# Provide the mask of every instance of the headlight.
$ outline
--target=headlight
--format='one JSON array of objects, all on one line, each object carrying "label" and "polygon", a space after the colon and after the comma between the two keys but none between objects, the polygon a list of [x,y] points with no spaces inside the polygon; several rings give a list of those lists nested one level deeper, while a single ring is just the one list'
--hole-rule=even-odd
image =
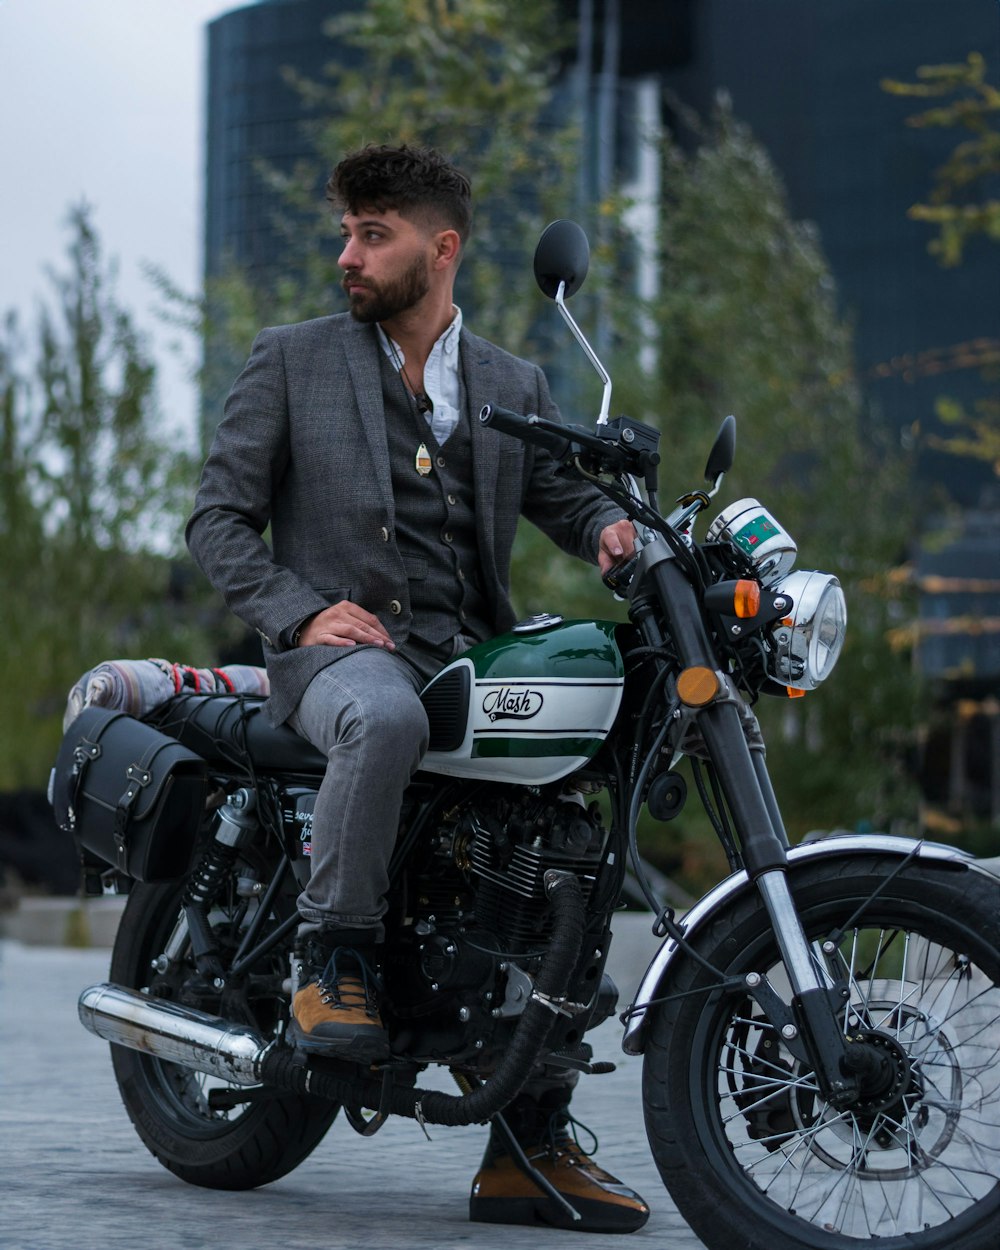
[{"label": "headlight", "polygon": [[795,561],[797,546],[794,540],[765,508],[755,498],[744,498],[730,505],[719,514],[708,528],[706,537],[709,542],[730,541],[752,560],[757,576],[763,585],[772,586],[784,575],[790,571]]},{"label": "headlight", "polygon": [[837,577],[820,572],[795,571],[780,581],[772,590],[789,596],[794,603],[790,613],[771,628],[772,650],[769,657],[768,670],[771,677],[782,685],[804,690],[812,690],[829,675],[836,663],[843,645],[847,620],[846,603]]}]

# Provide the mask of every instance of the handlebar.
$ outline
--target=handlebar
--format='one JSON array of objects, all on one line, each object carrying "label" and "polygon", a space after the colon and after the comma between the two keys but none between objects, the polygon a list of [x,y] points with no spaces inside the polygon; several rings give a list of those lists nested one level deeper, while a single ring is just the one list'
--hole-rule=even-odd
[{"label": "handlebar", "polygon": [[561,431],[566,429],[557,423],[548,421],[533,414],[523,415],[495,405],[486,404],[481,410],[479,416],[481,424],[539,446],[550,452],[558,460],[564,459],[570,451],[570,439]]},{"label": "handlebar", "polygon": [[480,411],[479,418],[482,424],[547,449],[559,462],[579,457],[588,462],[589,471],[643,476],[655,490],[655,468],[659,461],[657,446],[659,435],[655,429],[622,416],[599,424],[596,431],[548,420],[534,414],[524,415],[487,403]]}]

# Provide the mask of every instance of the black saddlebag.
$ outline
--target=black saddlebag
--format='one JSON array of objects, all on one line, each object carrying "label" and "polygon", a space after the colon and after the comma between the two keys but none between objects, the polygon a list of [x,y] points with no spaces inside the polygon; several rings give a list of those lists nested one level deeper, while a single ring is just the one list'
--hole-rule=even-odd
[{"label": "black saddlebag", "polygon": [[92,707],[84,709],[65,733],[53,772],[51,795],[56,820],[61,829],[72,834],[87,851],[136,880],[144,882],[175,881],[188,871],[204,809],[208,784],[207,765],[201,757],[172,738],[120,711]]}]

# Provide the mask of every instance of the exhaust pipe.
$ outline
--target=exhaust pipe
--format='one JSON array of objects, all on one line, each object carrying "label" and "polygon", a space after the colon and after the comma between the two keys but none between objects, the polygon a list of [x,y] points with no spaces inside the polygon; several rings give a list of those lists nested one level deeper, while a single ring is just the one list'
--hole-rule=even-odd
[{"label": "exhaust pipe", "polygon": [[80,1021],[92,1033],[112,1043],[143,1052],[241,1086],[261,1084],[260,1068],[269,1043],[263,1036],[248,1026],[231,1022],[167,1000],[155,998],[115,984],[103,983],[88,987],[80,996],[78,1008]]}]

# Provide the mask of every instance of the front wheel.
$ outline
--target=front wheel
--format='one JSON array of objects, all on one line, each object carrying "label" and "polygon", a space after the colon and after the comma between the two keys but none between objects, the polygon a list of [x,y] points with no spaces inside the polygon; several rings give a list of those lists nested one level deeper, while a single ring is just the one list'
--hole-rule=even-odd
[{"label": "front wheel", "polygon": [[[740,985],[720,991],[712,974],[689,959],[679,968],[650,1024],[642,1079],[647,1132],[658,1170],[685,1218],[710,1250],[846,1250],[876,1243],[881,1250],[997,1250],[1000,1225],[1000,881],[971,869],[913,862],[889,881],[900,860],[875,858],[811,864],[795,871],[790,883],[805,930],[831,975],[848,989],[839,1024],[878,1054],[885,1078],[848,1108],[834,1109],[822,1099],[809,1064],[794,1056],[752,997]],[[752,890],[725,909],[697,936],[697,950],[729,979],[758,971],[788,1002],[788,983],[766,914]]]}]

